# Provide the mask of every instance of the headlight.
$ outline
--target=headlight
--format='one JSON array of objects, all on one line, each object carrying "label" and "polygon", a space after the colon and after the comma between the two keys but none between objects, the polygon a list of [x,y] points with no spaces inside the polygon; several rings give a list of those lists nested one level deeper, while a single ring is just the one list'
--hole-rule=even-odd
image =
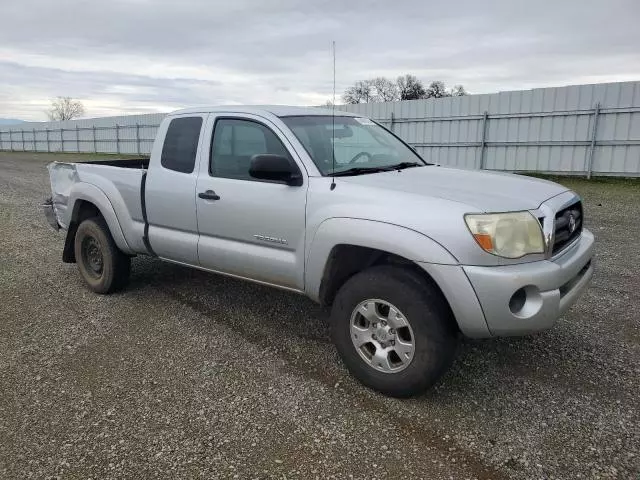
[{"label": "headlight", "polygon": [[465,214],[465,221],[476,241],[485,251],[505,258],[519,258],[527,254],[544,252],[544,240],[541,226],[537,219],[528,211],[490,214]]}]

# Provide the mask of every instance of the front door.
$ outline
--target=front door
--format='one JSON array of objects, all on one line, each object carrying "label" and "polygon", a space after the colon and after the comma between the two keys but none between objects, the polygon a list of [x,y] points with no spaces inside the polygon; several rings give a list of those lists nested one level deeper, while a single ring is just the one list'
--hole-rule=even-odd
[{"label": "front door", "polygon": [[239,114],[211,117],[209,130],[213,135],[207,158],[203,157],[197,181],[196,202],[199,234],[198,257],[201,266],[208,269],[297,290],[304,289],[304,245],[307,181],[305,176],[302,187],[254,179],[248,174],[251,157],[256,154],[276,154],[286,156],[300,169],[300,164],[287,140],[271,122],[259,116]]}]

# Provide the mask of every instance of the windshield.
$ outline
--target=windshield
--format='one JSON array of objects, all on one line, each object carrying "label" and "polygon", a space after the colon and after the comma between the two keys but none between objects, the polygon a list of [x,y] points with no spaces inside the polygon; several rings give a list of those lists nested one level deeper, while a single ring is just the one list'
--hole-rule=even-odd
[{"label": "windshield", "polygon": [[[334,129],[331,116],[292,116],[282,117],[282,121],[288,126],[303,145],[322,174],[327,175],[355,170],[361,173],[368,170],[377,171],[403,163],[415,163],[421,166],[425,163],[413,150],[392,134],[368,118],[336,116]],[[332,162],[332,151],[335,152],[335,171]]]}]

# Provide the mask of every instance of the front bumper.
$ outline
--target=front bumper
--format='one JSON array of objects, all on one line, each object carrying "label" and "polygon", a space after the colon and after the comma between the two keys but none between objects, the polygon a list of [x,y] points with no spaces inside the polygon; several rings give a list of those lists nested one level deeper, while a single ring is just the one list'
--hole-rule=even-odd
[{"label": "front bumper", "polygon": [[577,299],[587,286],[593,274],[594,237],[592,233],[585,229],[578,240],[555,258],[536,262],[496,267],[474,266],[463,266],[464,271],[474,290],[483,312],[487,326],[491,335],[498,336],[521,335],[550,328],[556,321]]}]

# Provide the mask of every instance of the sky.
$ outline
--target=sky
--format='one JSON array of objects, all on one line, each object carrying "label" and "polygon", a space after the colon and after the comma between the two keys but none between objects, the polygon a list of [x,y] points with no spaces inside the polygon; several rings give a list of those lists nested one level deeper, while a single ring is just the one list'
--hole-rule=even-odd
[{"label": "sky", "polygon": [[68,95],[84,102],[87,117],[125,114],[165,112],[189,106],[224,104],[272,104],[319,105],[332,98],[332,71],[331,40],[337,41],[336,79],[338,100],[344,89],[358,80],[379,76],[395,77],[409,72],[426,82],[442,79],[447,85],[462,84],[471,94],[586,83],[640,80],[640,0],[515,0],[435,2],[430,0],[259,0],[107,0],[4,0],[0,9],[0,117],[44,121],[51,98]]}]

